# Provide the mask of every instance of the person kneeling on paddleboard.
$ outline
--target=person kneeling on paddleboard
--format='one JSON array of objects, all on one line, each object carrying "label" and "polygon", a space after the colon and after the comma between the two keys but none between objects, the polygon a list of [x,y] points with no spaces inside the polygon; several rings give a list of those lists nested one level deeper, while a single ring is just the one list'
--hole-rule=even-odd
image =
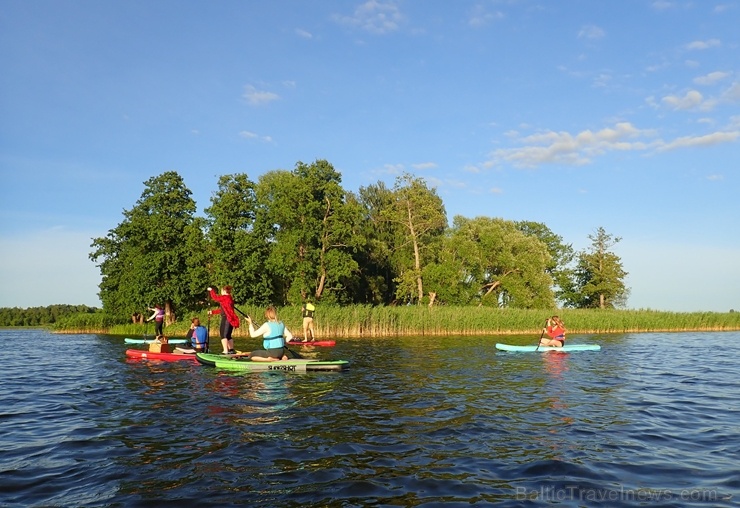
[{"label": "person kneeling on paddleboard", "polygon": [[249,331],[252,338],[263,336],[263,350],[251,351],[250,358],[254,361],[263,361],[288,360],[285,347],[286,341],[292,340],[293,336],[283,322],[278,320],[276,310],[272,305],[266,309],[265,314],[266,322],[256,329],[251,317],[247,315],[246,318],[249,325]]},{"label": "person kneeling on paddleboard", "polygon": [[548,319],[546,323],[546,326],[543,331],[549,335],[551,339],[540,339],[540,346],[562,347],[566,341],[565,337],[566,329],[564,324],[560,318],[556,315]]},{"label": "person kneeling on paddleboard", "polygon": [[190,340],[191,348],[184,348],[176,347],[175,350],[180,352],[193,354],[200,352],[207,352],[208,346],[208,329],[200,324],[200,321],[198,317],[194,317],[191,321],[191,326],[185,338]]}]

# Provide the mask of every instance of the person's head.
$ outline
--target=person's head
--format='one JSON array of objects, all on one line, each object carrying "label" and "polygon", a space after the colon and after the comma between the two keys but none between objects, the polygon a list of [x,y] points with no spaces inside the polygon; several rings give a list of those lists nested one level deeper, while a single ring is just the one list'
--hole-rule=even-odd
[{"label": "person's head", "polygon": [[277,320],[277,314],[276,310],[274,306],[269,306],[265,311],[265,318],[269,320],[273,321]]},{"label": "person's head", "polygon": [[191,321],[194,326],[200,326],[200,321],[198,317],[193,317]]},{"label": "person's head", "polygon": [[551,323],[562,326],[563,324],[563,323],[559,317],[560,316],[555,315],[550,318]]},{"label": "person's head", "polygon": [[232,291],[232,286],[228,285],[224,285],[221,290],[221,294],[226,295],[231,295]]}]

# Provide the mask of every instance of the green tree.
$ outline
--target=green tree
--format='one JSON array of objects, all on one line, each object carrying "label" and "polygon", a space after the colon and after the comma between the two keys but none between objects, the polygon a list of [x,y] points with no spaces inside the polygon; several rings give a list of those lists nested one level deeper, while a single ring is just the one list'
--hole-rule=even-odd
[{"label": "green tree", "polygon": [[551,260],[546,269],[547,273],[553,278],[555,297],[562,301],[564,294],[564,288],[572,287],[572,282],[574,278],[574,272],[572,265],[576,256],[572,244],[565,244],[562,237],[554,233],[543,223],[528,221],[519,221],[515,223],[518,229],[528,235],[532,235],[544,243],[551,257]]},{"label": "green tree", "polygon": [[514,222],[497,218],[479,217],[472,219],[456,216],[453,221],[452,231],[439,259],[450,277],[439,281],[437,291],[450,293],[457,284],[456,294],[468,301],[457,300],[461,304],[478,302],[483,305],[519,308],[548,308],[554,306],[554,297],[551,289],[552,279],[546,270],[551,262],[551,257],[545,244],[533,235],[524,234]]},{"label": "green tree", "polygon": [[360,226],[362,230],[362,235],[365,239],[365,248],[355,253],[355,258],[358,262],[360,277],[356,291],[356,301],[378,305],[391,303],[395,299],[397,274],[394,269],[392,261],[393,246],[395,239],[395,226],[383,218],[383,211],[391,208],[394,200],[393,193],[381,180],[376,183],[359,189],[357,196],[353,197],[361,207],[362,219]]},{"label": "green tree", "polygon": [[135,206],[130,210],[124,210],[124,220],[104,237],[93,239],[91,261],[98,263],[102,277],[99,294],[105,310],[112,315],[129,316],[157,303],[163,304],[166,310],[168,322],[174,321],[176,308],[189,309],[203,296],[193,293],[194,274],[190,271],[199,263],[192,261],[192,256],[203,250],[201,223],[193,217],[197,206],[191,197],[191,192],[177,172],[170,171],[144,181],[145,189]]},{"label": "green tree", "polygon": [[384,219],[395,226],[394,257],[398,267],[397,286],[396,295],[401,299],[416,298],[418,305],[424,300],[423,271],[426,263],[432,259],[433,253],[430,248],[443,234],[447,225],[446,212],[442,201],[434,189],[430,189],[424,180],[407,173],[397,177],[393,191],[393,200],[390,207],[383,210],[382,215]]},{"label": "green tree", "polygon": [[[224,175],[219,178],[217,192],[211,197],[211,206],[205,209],[208,219],[208,239],[211,250],[210,267],[212,278],[218,286],[232,285],[234,301],[261,305],[268,303],[272,300],[272,282],[265,269],[265,263],[269,250],[267,239],[268,232],[257,226],[258,203],[256,192],[256,184],[250,180],[246,174]],[[205,290],[206,285],[200,289]]]},{"label": "green tree", "polygon": [[618,256],[608,250],[622,239],[606,233],[603,228],[599,227],[596,232],[588,237],[592,242],[591,250],[579,252],[575,273],[575,277],[572,285],[565,288],[563,292],[567,306],[579,308],[615,308],[624,306],[630,292],[623,281],[628,273],[624,271],[621,260]]},{"label": "green tree", "polygon": [[275,282],[277,296],[284,301],[297,304],[309,297],[339,302],[348,302],[352,300],[345,290],[358,277],[358,265],[352,254],[361,246],[363,240],[357,228],[361,218],[360,208],[354,200],[347,200],[347,195],[341,185],[341,176],[326,160],[318,160],[309,165],[299,162],[292,172],[278,170],[263,175],[256,189],[261,212],[259,221],[269,233],[271,248],[266,267],[278,278]]}]

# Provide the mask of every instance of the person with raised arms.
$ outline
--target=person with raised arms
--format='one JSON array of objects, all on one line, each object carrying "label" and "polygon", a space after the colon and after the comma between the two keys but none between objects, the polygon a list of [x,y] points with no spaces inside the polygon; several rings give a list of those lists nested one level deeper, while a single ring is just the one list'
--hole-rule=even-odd
[{"label": "person with raised arms", "polygon": [[240,326],[239,318],[236,313],[232,296],[232,286],[226,285],[221,288],[220,295],[215,292],[211,286],[207,288],[211,298],[220,304],[220,308],[209,311],[209,315],[216,314],[221,314],[221,321],[219,331],[223,350],[222,354],[235,354],[234,343],[232,337],[233,329]]},{"label": "person with raised arms", "polygon": [[252,351],[250,357],[252,361],[265,361],[288,360],[287,351],[285,347],[286,341],[292,340],[293,335],[283,322],[279,321],[275,307],[271,306],[266,309],[265,314],[266,322],[256,329],[251,317],[247,315],[246,318],[249,325],[249,332],[251,338],[263,337],[263,350]]}]

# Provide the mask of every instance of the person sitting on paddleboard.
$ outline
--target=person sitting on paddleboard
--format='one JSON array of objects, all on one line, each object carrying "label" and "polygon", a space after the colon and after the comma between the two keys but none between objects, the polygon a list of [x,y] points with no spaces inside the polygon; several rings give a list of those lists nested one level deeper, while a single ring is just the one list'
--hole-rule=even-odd
[{"label": "person sitting on paddleboard", "polygon": [[186,335],[186,339],[190,339],[191,348],[187,348],[175,347],[176,351],[192,354],[199,352],[207,352],[208,336],[208,329],[200,324],[200,321],[198,317],[194,317],[191,322],[191,326]]},{"label": "person sitting on paddleboard", "polygon": [[556,315],[548,319],[544,331],[546,333],[550,336],[550,339],[541,339],[540,344],[542,346],[562,347],[566,341],[565,337],[566,329],[561,319]]},{"label": "person sitting on paddleboard", "polygon": [[211,298],[220,304],[220,308],[209,311],[209,314],[221,314],[220,333],[221,342],[223,347],[223,354],[235,354],[235,352],[232,336],[233,329],[240,327],[240,322],[235,310],[233,298],[231,297],[232,287],[228,285],[222,287],[220,296],[210,287],[207,287]]},{"label": "person sitting on paddleboard", "polygon": [[286,354],[285,343],[293,338],[293,335],[283,322],[278,320],[276,309],[272,305],[266,309],[265,314],[266,322],[256,329],[250,316],[246,316],[249,326],[249,331],[252,338],[263,336],[263,350],[251,351],[250,358],[254,361],[264,361],[287,360],[288,356]]}]

